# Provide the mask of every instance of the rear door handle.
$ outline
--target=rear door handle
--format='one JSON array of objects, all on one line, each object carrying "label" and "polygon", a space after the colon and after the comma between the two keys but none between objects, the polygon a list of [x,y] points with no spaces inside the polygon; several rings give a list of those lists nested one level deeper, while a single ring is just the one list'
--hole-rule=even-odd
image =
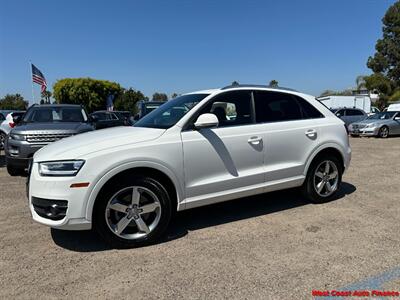
[{"label": "rear door handle", "polygon": [[248,143],[253,144],[259,144],[262,140],[262,138],[257,136],[252,136],[254,137],[250,137],[248,140]]},{"label": "rear door handle", "polygon": [[318,132],[314,129],[309,129],[311,130],[308,130],[305,132],[306,136],[314,138],[312,137],[316,137],[317,133]]}]

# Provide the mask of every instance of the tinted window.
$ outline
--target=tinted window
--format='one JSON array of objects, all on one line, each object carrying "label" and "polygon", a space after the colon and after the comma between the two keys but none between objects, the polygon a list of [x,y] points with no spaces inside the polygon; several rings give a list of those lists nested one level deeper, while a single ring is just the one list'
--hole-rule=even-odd
[{"label": "tinted window", "polygon": [[0,121],[4,121],[5,119],[4,115],[0,113]]},{"label": "tinted window", "polygon": [[301,108],[303,117],[305,119],[322,118],[324,117],[321,112],[317,110],[314,106],[307,101],[297,96],[295,96],[295,97]]},{"label": "tinted window", "polygon": [[219,127],[222,127],[249,124],[252,123],[251,108],[251,91],[232,91],[230,92],[226,92],[216,96],[210,101],[207,104],[200,112],[199,115],[206,113],[212,113],[216,115],[219,121]]},{"label": "tinted window", "polygon": [[339,117],[343,117],[344,116],[344,112],[346,111],[343,110],[339,110],[335,112],[335,115]]},{"label": "tinted window", "polygon": [[284,93],[277,92],[261,91],[255,91],[255,97],[256,119],[257,122],[273,122],[282,121],[297,120],[302,119],[302,115],[300,107],[296,100],[292,95]]},{"label": "tinted window", "polygon": [[83,122],[87,120],[86,115],[82,109],[78,107],[68,107],[50,106],[48,107],[36,107],[31,109],[26,113],[24,117],[23,122],[46,122],[44,123],[51,122]]},{"label": "tinted window", "polygon": [[98,118],[96,119],[103,121],[103,120],[107,120],[107,114],[102,112],[100,113],[94,113],[92,114]]},{"label": "tinted window", "polygon": [[361,115],[362,117],[363,113],[362,112],[358,110],[348,109],[346,112],[346,116],[359,116]]}]

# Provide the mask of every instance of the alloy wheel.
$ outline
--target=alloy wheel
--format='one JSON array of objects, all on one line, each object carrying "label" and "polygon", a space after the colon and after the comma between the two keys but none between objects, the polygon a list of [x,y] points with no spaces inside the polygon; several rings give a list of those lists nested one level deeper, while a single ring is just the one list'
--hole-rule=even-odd
[{"label": "alloy wheel", "polygon": [[322,197],[327,197],[333,194],[338,188],[339,176],[338,168],[334,162],[329,160],[324,160],[326,161],[321,162],[315,170],[314,177],[313,182],[314,180],[314,188],[317,194]]},{"label": "alloy wheel", "polygon": [[388,137],[388,134],[389,132],[387,127],[382,127],[379,132],[380,133],[380,137],[384,138]]},{"label": "alloy wheel", "polygon": [[105,215],[106,222],[110,230],[116,235],[121,238],[132,240],[144,237],[151,233],[157,226],[160,220],[161,214],[161,205],[159,199],[153,192],[146,188],[141,186],[132,186],[120,190],[111,197],[106,206]]}]

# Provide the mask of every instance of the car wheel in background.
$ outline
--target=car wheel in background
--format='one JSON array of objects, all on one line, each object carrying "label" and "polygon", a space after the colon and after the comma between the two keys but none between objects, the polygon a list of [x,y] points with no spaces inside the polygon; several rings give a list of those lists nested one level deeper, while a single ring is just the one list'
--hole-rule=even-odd
[{"label": "car wheel in background", "polygon": [[381,138],[387,138],[389,135],[389,128],[387,126],[383,126],[379,129],[378,136]]},{"label": "car wheel in background", "polygon": [[149,177],[137,177],[124,180],[107,187],[104,193],[100,194],[95,204],[93,219],[93,227],[102,238],[113,247],[118,248],[129,248],[141,246],[156,242],[166,230],[172,215],[172,208],[170,198],[166,189],[157,181]]},{"label": "car wheel in background", "polygon": [[25,169],[12,166],[13,165],[7,165],[7,172],[8,172],[10,176],[20,176],[24,174],[25,173]]},{"label": "car wheel in background", "polygon": [[334,197],[340,186],[342,178],[343,168],[338,158],[332,155],[323,155],[316,158],[312,163],[309,169],[304,183],[302,187],[302,191],[304,196],[313,203],[322,203],[330,201]]},{"label": "car wheel in background", "polygon": [[4,145],[5,141],[7,135],[3,132],[0,132],[0,150],[3,149],[4,149]]}]

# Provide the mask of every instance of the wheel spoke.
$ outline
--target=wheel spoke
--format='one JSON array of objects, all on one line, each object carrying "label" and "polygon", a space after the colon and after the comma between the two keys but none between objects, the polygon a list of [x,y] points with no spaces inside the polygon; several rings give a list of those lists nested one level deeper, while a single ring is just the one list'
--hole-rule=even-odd
[{"label": "wheel spoke", "polygon": [[328,174],[329,173],[330,165],[328,161],[326,161],[325,168],[325,173]]},{"label": "wheel spoke", "polygon": [[332,187],[330,183],[328,182],[326,182],[326,188],[328,192],[331,192],[332,191]]},{"label": "wheel spoke", "polygon": [[117,202],[115,202],[109,205],[110,210],[111,209],[122,213],[126,213],[126,211],[128,207],[128,206],[122,204]]},{"label": "wheel spoke", "polygon": [[141,210],[142,208],[142,212],[139,214],[143,214],[148,213],[155,211],[159,206],[160,208],[160,204],[157,202],[153,202],[153,203],[145,205],[140,207]]},{"label": "wheel spoke", "polygon": [[128,226],[132,219],[130,219],[126,216],[125,216],[116,224],[115,231],[117,234],[121,234],[124,229]]},{"label": "wheel spoke", "polygon": [[322,193],[321,192],[325,184],[324,181],[322,181],[318,183],[317,188],[318,193]]},{"label": "wheel spoke", "polygon": [[337,171],[335,171],[330,174],[329,175],[329,179],[332,180],[330,179],[335,179],[336,178],[338,174]]},{"label": "wheel spoke", "polygon": [[316,176],[321,179],[323,178],[323,173],[318,171],[318,172],[315,173],[315,177]]},{"label": "wheel spoke", "polygon": [[146,223],[144,222],[142,218],[139,217],[138,219],[135,219],[136,224],[138,228],[141,232],[143,232],[147,234],[151,231],[150,230]]},{"label": "wheel spoke", "polygon": [[132,196],[131,201],[132,205],[139,205],[140,196],[141,196],[138,188],[134,187],[132,191]]}]

